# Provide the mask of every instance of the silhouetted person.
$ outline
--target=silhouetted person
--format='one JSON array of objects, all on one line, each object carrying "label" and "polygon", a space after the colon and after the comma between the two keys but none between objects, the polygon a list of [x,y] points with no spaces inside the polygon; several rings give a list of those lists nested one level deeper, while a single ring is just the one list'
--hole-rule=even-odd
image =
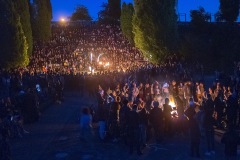
[{"label": "silhouetted person", "polygon": [[207,146],[208,150],[206,154],[207,155],[215,154],[215,153],[214,149],[215,151],[214,138],[214,127],[213,129],[214,121],[213,115],[214,109],[214,103],[212,99],[210,94],[208,94],[207,97],[208,98],[205,104],[204,110],[205,116],[204,114],[203,126],[205,129],[205,133],[207,142]]},{"label": "silhouetted person", "polygon": [[178,95],[176,98],[177,108],[178,116],[181,117],[183,116],[184,112],[184,104],[182,100]]},{"label": "silhouetted person", "polygon": [[140,130],[139,126],[140,124],[139,114],[137,112],[137,105],[133,105],[132,109],[129,113],[128,120],[128,135],[130,151],[129,153],[132,154],[135,147],[137,150],[138,155],[142,155],[142,153],[140,149],[140,138],[139,134]]},{"label": "silhouetted person", "polygon": [[229,129],[226,133],[225,132],[221,140],[221,142],[225,144],[225,153],[226,159],[237,159],[237,147],[240,143],[240,139],[238,133],[234,130],[234,126],[230,124]]},{"label": "silhouetted person", "polygon": [[146,138],[147,132],[148,122],[149,118],[149,114],[144,107],[139,113],[140,125],[140,136],[141,146],[146,147],[146,140],[147,136]]},{"label": "silhouetted person", "polygon": [[201,134],[200,133],[200,129],[196,119],[194,117],[192,120],[191,118],[189,123],[190,127],[190,144],[191,156],[194,157],[200,157],[199,149],[200,143]]},{"label": "silhouetted person", "polygon": [[191,153],[190,153],[192,157],[200,157],[199,151],[200,139],[201,136],[200,131],[199,124],[198,124],[195,116],[196,114],[195,107],[194,103],[193,98],[190,98],[190,104],[189,108],[185,111],[185,115],[187,116],[189,121],[190,137],[190,149]]},{"label": "silhouetted person", "polygon": [[218,95],[214,100],[215,110],[217,113],[217,127],[220,128],[221,128],[221,123],[223,114],[224,106],[223,102],[222,102],[220,94],[218,94]]},{"label": "silhouetted person", "polygon": [[164,125],[164,133],[166,137],[166,135],[169,136],[172,134],[171,131],[171,114],[172,108],[169,104],[169,100],[167,97],[165,100],[165,104],[163,105],[163,109]]},{"label": "silhouetted person", "polygon": [[[227,117],[229,125],[233,125],[236,126],[237,120],[237,114],[238,104],[236,96],[233,94],[231,95],[230,95],[227,101],[227,108],[226,113],[227,111]],[[232,92],[232,89],[230,89],[230,92]]]},{"label": "silhouetted person", "polygon": [[149,119],[151,123],[154,130],[155,135],[156,139],[156,140],[158,143],[162,141],[162,136],[163,120],[163,113],[161,108],[159,108],[159,102],[155,101],[154,103],[153,101],[153,107],[154,107],[150,112],[150,114]]}]

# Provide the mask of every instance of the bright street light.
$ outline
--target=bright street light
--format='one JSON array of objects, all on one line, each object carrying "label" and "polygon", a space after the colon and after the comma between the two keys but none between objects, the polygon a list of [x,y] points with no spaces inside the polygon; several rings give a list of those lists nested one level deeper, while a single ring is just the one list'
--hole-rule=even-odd
[{"label": "bright street light", "polygon": [[66,21],[65,18],[61,18],[60,20],[61,22],[65,22]]}]

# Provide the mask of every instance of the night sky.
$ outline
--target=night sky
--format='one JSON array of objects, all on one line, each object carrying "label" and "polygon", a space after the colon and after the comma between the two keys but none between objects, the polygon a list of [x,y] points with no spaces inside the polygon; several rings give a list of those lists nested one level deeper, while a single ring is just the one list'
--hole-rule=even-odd
[{"label": "night sky", "polygon": [[[100,7],[103,2],[107,2],[107,0],[51,0],[52,4],[53,12],[53,19],[54,21],[58,21],[61,17],[65,18],[69,17],[74,10],[76,5],[81,4],[85,5],[89,10],[90,14],[91,15],[93,19],[97,19],[97,14],[101,7]],[[189,21],[189,11],[193,9],[197,9],[200,6],[204,7],[206,11],[207,11],[213,14],[216,13],[219,7],[219,0],[179,0],[178,11],[180,13],[185,13],[187,14],[187,18]],[[122,0],[122,2],[128,2],[126,3],[133,2],[133,0],[132,0]]]}]

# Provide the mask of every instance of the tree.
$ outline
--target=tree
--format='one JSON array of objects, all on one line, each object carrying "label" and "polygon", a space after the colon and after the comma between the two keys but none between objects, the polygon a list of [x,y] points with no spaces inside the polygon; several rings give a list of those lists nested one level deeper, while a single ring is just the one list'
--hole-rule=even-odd
[{"label": "tree", "polygon": [[32,35],[32,31],[30,17],[29,5],[28,0],[14,0],[14,1],[16,8],[17,11],[20,16],[20,20],[24,33],[24,34],[26,37],[27,42],[28,46],[28,53],[29,57],[31,56],[32,52],[33,42]]},{"label": "tree", "polygon": [[226,21],[231,23],[236,21],[238,16],[239,16],[239,9],[240,1],[238,0],[220,0],[220,8],[219,8],[222,15],[222,18]]},{"label": "tree", "polygon": [[224,20],[224,19],[221,12],[219,11],[215,13],[214,16],[216,22],[223,22]]},{"label": "tree", "polygon": [[110,18],[116,21],[120,20],[121,12],[121,0],[108,0],[109,12]]},{"label": "tree", "polygon": [[82,20],[91,21],[92,19],[90,15],[89,14],[88,10],[85,6],[81,5],[77,6],[74,12],[70,18],[71,21],[75,21]]},{"label": "tree", "polygon": [[102,7],[102,11],[101,9],[98,13],[98,20],[101,22],[107,19],[109,19],[109,10],[108,3],[103,3],[101,7]]},{"label": "tree", "polygon": [[145,57],[150,61],[154,63],[157,63],[166,58],[166,56],[176,49],[177,39],[178,39],[177,30],[177,16],[175,12],[175,0],[135,0],[135,12],[133,18],[133,28],[135,45],[140,49]]},{"label": "tree", "polygon": [[211,17],[210,13],[206,12],[204,8],[203,7],[199,7],[199,9],[197,10],[191,10],[190,12],[191,20],[191,24],[193,28],[194,26],[195,31],[200,32],[204,32],[208,26],[208,21],[210,21]]},{"label": "tree", "polygon": [[113,18],[115,17],[113,13],[110,13],[113,11],[109,11],[113,9],[110,9],[110,6],[109,3],[103,3],[101,7],[104,8],[98,12],[98,18],[100,23],[114,24],[118,22],[119,18],[117,19],[118,18]]},{"label": "tree", "polygon": [[123,33],[130,42],[130,43],[134,44],[134,40],[133,27],[132,22],[134,11],[133,5],[130,2],[128,5],[124,2],[122,6],[121,19],[120,17],[121,27]]},{"label": "tree", "polygon": [[204,8],[203,7],[199,7],[199,9],[197,10],[191,10],[190,13],[191,19],[191,23],[198,25],[202,23],[208,22],[209,21],[211,17],[210,13],[206,12]]},{"label": "tree", "polygon": [[32,22],[33,38],[38,41],[42,41],[44,42],[48,41],[51,37],[51,28],[52,10],[50,0],[33,0],[32,7]]},{"label": "tree", "polygon": [[17,12],[16,7],[13,0],[0,0],[0,12],[1,10],[0,17],[0,52],[1,56],[0,63],[2,67],[7,68],[23,67],[28,65],[29,61],[27,50],[28,48],[26,38],[21,24],[20,17]]},{"label": "tree", "polygon": [[52,8],[51,1],[50,0],[46,0],[47,9],[49,13],[49,16],[52,20],[53,17],[52,12]]}]

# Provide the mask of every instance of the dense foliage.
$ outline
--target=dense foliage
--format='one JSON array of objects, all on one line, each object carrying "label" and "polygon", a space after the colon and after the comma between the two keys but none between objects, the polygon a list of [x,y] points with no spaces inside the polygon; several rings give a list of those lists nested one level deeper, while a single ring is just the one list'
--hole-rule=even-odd
[{"label": "dense foliage", "polygon": [[150,61],[154,63],[158,63],[163,60],[175,49],[177,42],[178,37],[177,32],[177,18],[175,10],[175,0],[135,0],[135,12],[133,18],[133,28],[135,45],[140,49],[146,58]]},{"label": "dense foliage", "polygon": [[52,13],[52,9],[51,5],[50,0],[33,0],[32,7],[32,26],[33,36],[34,40],[39,41],[45,42],[49,40],[51,37],[51,25]]},{"label": "dense foliage", "polygon": [[133,5],[131,3],[127,4],[124,2],[122,6],[121,19],[120,17],[121,28],[123,33],[130,42],[130,43],[134,44],[134,40],[133,27],[132,22],[134,11]]},{"label": "dense foliage", "polygon": [[238,0],[220,0],[220,12],[223,19],[228,22],[235,22],[237,19],[239,15],[239,11],[240,1]]},{"label": "dense foliage", "polygon": [[114,20],[120,20],[121,12],[121,0],[108,0],[109,12],[110,18]]},{"label": "dense foliage", "polygon": [[32,31],[30,17],[29,5],[28,0],[14,0],[14,1],[16,8],[17,11],[20,16],[20,20],[24,33],[24,34],[26,37],[27,42],[28,46],[28,55],[31,56],[32,52],[33,44]]},{"label": "dense foliage", "polygon": [[102,11],[101,9],[98,14],[98,18],[100,23],[108,23],[112,24],[114,23],[118,23],[119,19],[120,21],[121,11],[121,0],[108,0],[108,3],[103,3],[101,7],[102,7]]},{"label": "dense foliage", "polygon": [[29,61],[28,55],[27,51],[28,47],[26,39],[20,19],[20,17],[17,11],[16,6],[16,5],[13,0],[7,0],[9,1],[1,0],[0,1],[0,12],[1,10],[0,19],[0,52],[1,56],[0,61],[1,66],[6,68],[21,67],[28,65]]},{"label": "dense foliage", "polygon": [[87,8],[85,6],[81,5],[79,7],[78,5],[70,18],[71,21],[75,21],[82,20],[80,21],[84,20],[87,21],[91,21],[92,19],[89,13]]},{"label": "dense foliage", "polygon": [[197,10],[191,10],[190,13],[191,19],[191,23],[194,25],[201,25],[209,21],[211,17],[210,13],[206,12],[204,8],[203,7],[199,7],[199,9]]},{"label": "dense foliage", "polygon": [[203,64],[206,68],[205,70],[210,72],[216,69],[221,70],[232,70],[232,65],[234,61],[240,60],[240,40],[239,42],[240,32],[238,24],[220,23],[208,23],[208,13],[201,9],[197,11],[192,11],[191,17],[192,19],[190,25],[181,26],[179,29],[182,47],[181,46],[180,52],[190,61],[197,61]]}]

